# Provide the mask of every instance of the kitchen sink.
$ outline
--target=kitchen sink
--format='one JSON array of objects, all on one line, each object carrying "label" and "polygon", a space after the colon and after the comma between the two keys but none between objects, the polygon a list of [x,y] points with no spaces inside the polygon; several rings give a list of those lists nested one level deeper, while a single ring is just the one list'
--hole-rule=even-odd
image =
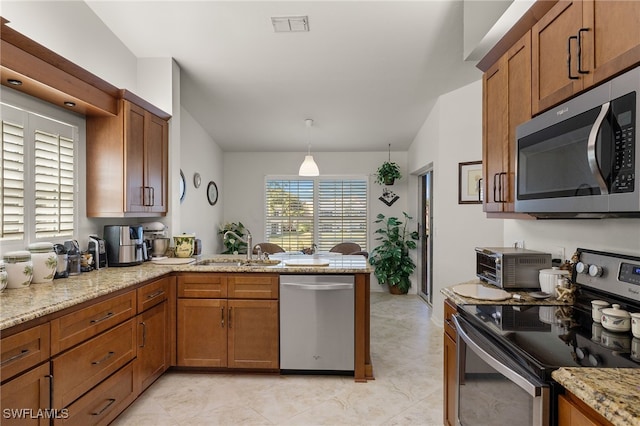
[{"label": "kitchen sink", "polygon": [[222,261],[215,259],[204,259],[196,263],[196,265],[206,266],[225,267],[262,267],[273,266],[279,264],[280,260],[271,259],[263,260],[257,260],[235,261]]}]

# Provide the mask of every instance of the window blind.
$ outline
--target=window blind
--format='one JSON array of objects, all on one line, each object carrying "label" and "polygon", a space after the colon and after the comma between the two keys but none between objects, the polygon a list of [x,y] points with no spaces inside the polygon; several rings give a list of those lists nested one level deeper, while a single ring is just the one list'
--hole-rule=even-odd
[{"label": "window blind", "polygon": [[320,180],[318,184],[318,250],[327,251],[340,242],[355,242],[363,248],[367,246],[367,182],[363,180]]},{"label": "window blind", "polygon": [[25,176],[24,159],[25,155],[24,134],[24,125],[2,119],[2,142],[1,163],[2,169],[0,174],[2,183],[0,200],[2,204],[0,211],[2,218],[2,226],[0,234],[0,238],[8,240],[19,240],[24,239],[25,227],[25,193],[24,180]]},{"label": "window blind", "polygon": [[305,180],[267,179],[266,184],[266,206],[265,237],[266,241],[277,244],[287,251],[295,251],[310,247],[314,241],[314,180]]}]

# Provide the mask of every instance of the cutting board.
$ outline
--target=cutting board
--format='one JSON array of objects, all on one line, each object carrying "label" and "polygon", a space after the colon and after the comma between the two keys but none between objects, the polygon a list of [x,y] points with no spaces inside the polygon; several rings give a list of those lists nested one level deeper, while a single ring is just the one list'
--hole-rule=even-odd
[{"label": "cutting board", "polygon": [[512,294],[501,289],[487,287],[480,284],[461,284],[456,286],[452,287],[452,291],[457,294],[464,297],[469,297],[480,300],[487,300],[498,301],[510,299],[512,298]]},{"label": "cutting board", "polygon": [[189,264],[195,262],[196,259],[192,258],[166,258],[162,259],[152,259],[151,262],[155,264],[162,265],[182,265]]},{"label": "cutting board", "polygon": [[285,266],[303,266],[322,267],[329,266],[329,261],[324,259],[310,258],[308,259],[290,259],[285,261]]}]

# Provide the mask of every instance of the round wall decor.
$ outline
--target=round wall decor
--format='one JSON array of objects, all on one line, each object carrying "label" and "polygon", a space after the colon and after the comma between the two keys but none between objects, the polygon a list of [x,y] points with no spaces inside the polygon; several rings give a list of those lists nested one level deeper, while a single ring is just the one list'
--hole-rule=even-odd
[{"label": "round wall decor", "polygon": [[207,196],[209,204],[213,206],[217,203],[218,199],[218,190],[217,186],[214,181],[210,181],[207,187]]},{"label": "round wall decor", "polygon": [[199,188],[201,184],[201,177],[199,173],[197,172],[195,172],[193,177],[193,181],[195,188]]}]

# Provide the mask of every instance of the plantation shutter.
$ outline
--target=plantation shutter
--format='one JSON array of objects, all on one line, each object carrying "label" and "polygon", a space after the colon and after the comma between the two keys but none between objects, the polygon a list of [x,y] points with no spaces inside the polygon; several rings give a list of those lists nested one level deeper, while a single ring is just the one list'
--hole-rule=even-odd
[{"label": "plantation shutter", "polygon": [[342,242],[355,242],[365,249],[367,244],[367,180],[344,180],[340,179],[330,180],[323,179],[319,181],[318,190],[318,249],[322,251],[328,251],[335,245]]},{"label": "plantation shutter", "polygon": [[2,133],[1,168],[0,179],[2,183],[0,197],[1,204],[0,215],[2,219],[2,227],[0,231],[0,238],[7,240],[19,240],[24,239],[25,227],[25,187],[24,183],[25,175],[24,161],[25,157],[24,130],[24,122],[20,111],[2,105]]},{"label": "plantation shutter", "polygon": [[287,251],[296,251],[311,247],[314,241],[314,180],[266,179],[266,204],[265,241],[277,244]]}]

